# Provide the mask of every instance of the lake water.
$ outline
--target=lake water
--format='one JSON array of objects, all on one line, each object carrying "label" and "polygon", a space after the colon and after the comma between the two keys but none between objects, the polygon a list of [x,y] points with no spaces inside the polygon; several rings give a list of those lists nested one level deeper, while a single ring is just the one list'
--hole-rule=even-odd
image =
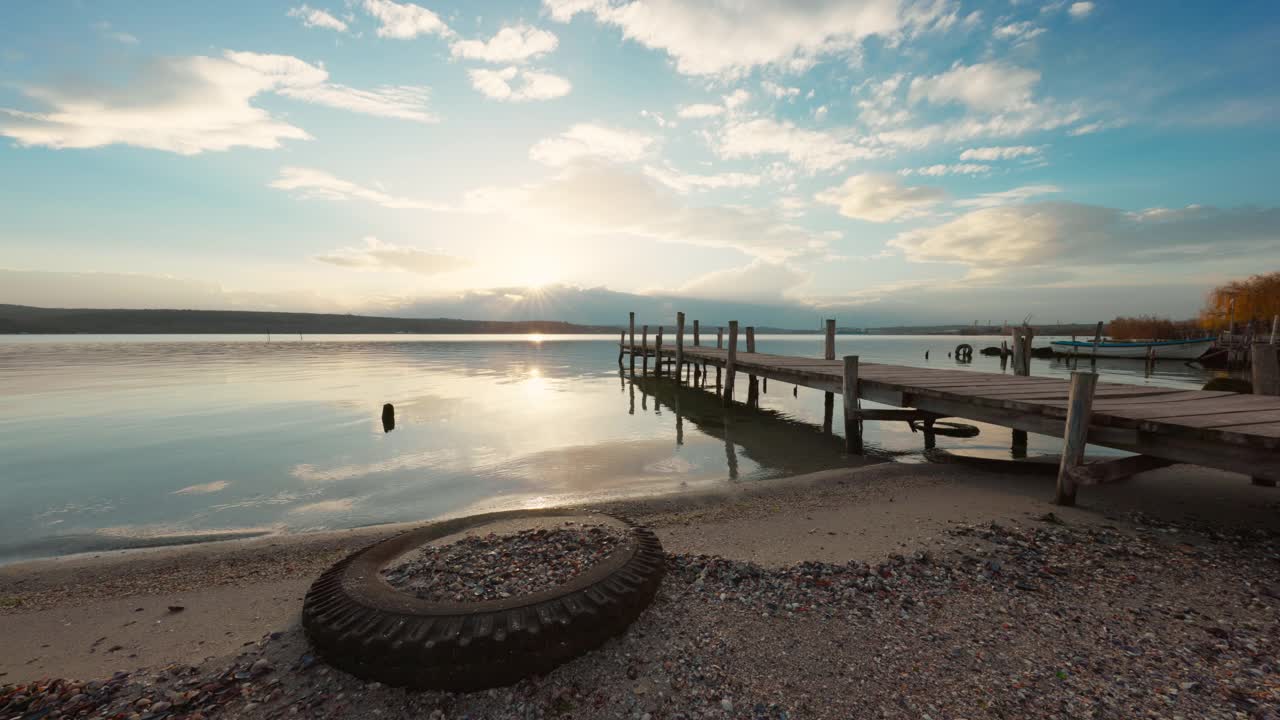
[{"label": "lake water", "polygon": [[[269,344],[261,336],[0,336],[0,562],[69,553],[262,534],[351,527],[479,510],[672,491],[680,488],[737,483],[868,462],[843,456],[842,423],[837,409],[833,434],[823,433],[823,397],[819,392],[771,382],[758,410],[738,407],[725,412],[711,393],[645,377],[634,384],[618,370],[616,336],[390,336],[277,337]],[[859,354],[864,361],[1000,372],[999,359],[976,355],[968,366],[947,358],[955,337],[852,336],[839,338],[837,355]],[[922,438],[903,423],[867,423],[864,437],[869,458],[922,463]],[[1105,361],[1099,371],[1120,381],[1198,389],[1211,373],[1169,361],[1144,378],[1140,361]],[[1010,430],[978,424],[982,434],[972,439],[938,438],[939,446],[969,454],[1009,458]],[[817,336],[761,336],[759,351],[821,357],[822,339]],[[1033,374],[1066,376],[1070,369],[1061,361],[1033,360]],[[1058,453],[1062,440],[1031,435],[1030,453]],[[396,428],[384,433],[380,413],[385,402],[396,407]],[[978,350],[1003,338],[966,338]],[[737,398],[746,399],[746,379],[739,377]]]}]

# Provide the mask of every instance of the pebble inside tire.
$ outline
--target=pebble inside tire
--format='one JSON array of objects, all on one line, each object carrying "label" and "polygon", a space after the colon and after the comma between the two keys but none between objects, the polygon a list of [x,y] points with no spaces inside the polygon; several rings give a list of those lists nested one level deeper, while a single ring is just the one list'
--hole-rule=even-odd
[{"label": "pebble inside tire", "polygon": [[366,680],[410,688],[471,691],[511,684],[530,674],[542,674],[622,633],[653,599],[666,568],[661,544],[652,532],[625,519],[598,514],[626,527],[626,540],[602,560],[560,585],[528,595],[478,602],[431,602],[393,588],[380,572],[392,560],[427,543],[499,521],[576,515],[564,508],[490,513],[438,522],[380,541],[343,559],[319,577],[306,594],[302,616],[304,630],[320,656],[330,664]]}]

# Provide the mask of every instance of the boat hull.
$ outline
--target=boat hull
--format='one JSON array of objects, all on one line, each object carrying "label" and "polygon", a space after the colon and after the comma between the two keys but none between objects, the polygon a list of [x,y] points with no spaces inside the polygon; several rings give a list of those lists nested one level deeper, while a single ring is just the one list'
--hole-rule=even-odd
[{"label": "boat hull", "polygon": [[[1198,358],[1210,349],[1214,342],[1212,338],[1193,340],[1140,343],[1104,342],[1097,344],[1096,357],[1105,358],[1146,359],[1149,349],[1153,350],[1155,359],[1170,359],[1193,360]],[[1055,341],[1051,344],[1056,353],[1068,355],[1095,356],[1094,344],[1090,342]]]}]

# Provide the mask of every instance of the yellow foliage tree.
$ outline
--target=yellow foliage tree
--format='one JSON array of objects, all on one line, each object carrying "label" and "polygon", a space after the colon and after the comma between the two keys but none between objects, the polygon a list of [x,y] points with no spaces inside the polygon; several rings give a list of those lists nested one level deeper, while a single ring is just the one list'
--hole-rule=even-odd
[{"label": "yellow foliage tree", "polygon": [[[1217,287],[1208,293],[1205,307],[1201,314],[1200,320],[1203,327],[1214,330],[1226,330],[1233,314],[1238,331],[1253,320],[1260,331],[1268,331],[1273,317],[1280,313],[1280,270],[1268,273],[1256,275],[1245,280],[1233,281]],[[1231,306],[1234,299],[1234,312]]]}]

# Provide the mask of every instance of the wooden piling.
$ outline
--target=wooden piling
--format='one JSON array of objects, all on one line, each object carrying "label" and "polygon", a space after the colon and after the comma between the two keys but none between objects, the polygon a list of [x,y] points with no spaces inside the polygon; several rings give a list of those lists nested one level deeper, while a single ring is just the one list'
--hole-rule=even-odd
[{"label": "wooden piling", "polygon": [[1104,322],[1099,321],[1096,326],[1091,358],[1091,366],[1096,367],[1097,353],[1097,349],[1101,342]]},{"label": "wooden piling", "polygon": [[851,454],[862,454],[863,448],[861,422],[858,411],[859,397],[858,393],[859,359],[857,355],[844,356],[843,377],[843,397],[846,443],[846,449]]},{"label": "wooden piling", "polygon": [[684,337],[685,315],[683,312],[677,312],[676,343],[676,372],[675,376],[678,381],[682,380],[684,371]]},{"label": "wooden piling", "polygon": [[723,349],[723,338],[724,328],[720,326],[717,330],[717,343],[716,345],[717,349]]},{"label": "wooden piling", "polygon": [[823,429],[824,434],[829,435],[832,433],[833,425],[834,393],[826,392],[824,396]]},{"label": "wooden piling", "polygon": [[642,375],[648,373],[648,357],[649,357],[647,344],[648,334],[648,327],[647,324],[642,326],[642,338],[641,351],[643,360],[642,361]]},{"label": "wooden piling", "polygon": [[693,344],[696,348],[700,346],[700,322],[696,318],[693,322]]},{"label": "wooden piling", "polygon": [[618,364],[620,368],[623,366],[623,359],[626,343],[626,332],[621,330],[620,335],[619,347]]},{"label": "wooden piling", "polygon": [[[1013,366],[1014,374],[1018,376],[1030,376],[1030,369],[1031,347],[1033,334],[1030,328],[1025,326],[1013,328]],[[1013,429],[1011,433],[1011,454],[1014,458],[1021,459],[1027,457],[1028,436],[1026,431]]]},{"label": "wooden piling", "polygon": [[824,352],[824,358],[827,360],[835,360],[835,349],[836,319],[827,319],[825,325]]},{"label": "wooden piling", "polygon": [[655,375],[659,376],[663,375],[662,357],[661,353],[663,336],[663,327],[659,324],[657,331],[655,341]]},{"label": "wooden piling", "polygon": [[1097,373],[1076,371],[1072,373],[1069,395],[1067,419],[1064,434],[1064,442],[1057,482],[1055,504],[1070,506],[1075,505],[1076,489],[1075,482],[1071,471],[1083,463],[1094,394],[1098,378]]},{"label": "wooden piling", "polygon": [[722,396],[722,403],[727,406],[732,402],[735,381],[738,328],[738,321],[732,320],[729,324],[729,335],[725,366],[725,375],[724,388]]},{"label": "wooden piling", "polygon": [[756,353],[755,344],[755,330],[753,326],[749,326],[745,329],[746,345],[746,353]]},{"label": "wooden piling", "polygon": [[630,340],[628,348],[630,355],[630,366],[632,371],[634,371],[635,365],[635,312],[629,312],[629,336]]}]

